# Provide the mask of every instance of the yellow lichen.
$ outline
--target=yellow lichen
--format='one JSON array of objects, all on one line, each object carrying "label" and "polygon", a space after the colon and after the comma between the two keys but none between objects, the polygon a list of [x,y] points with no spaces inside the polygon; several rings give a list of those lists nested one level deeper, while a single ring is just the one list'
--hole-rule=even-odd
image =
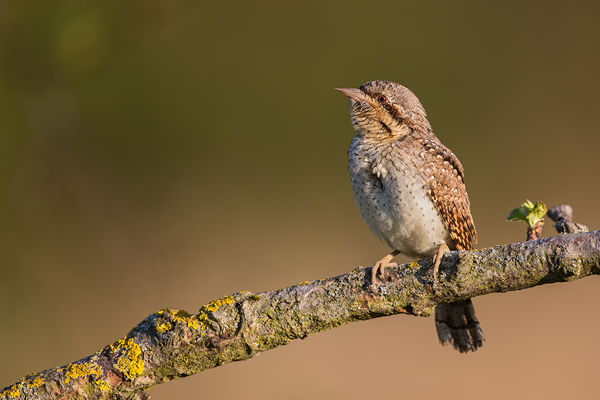
[{"label": "yellow lichen", "polygon": [[104,380],[99,380],[95,382],[98,387],[101,391],[108,391],[112,388],[111,387],[108,381]]},{"label": "yellow lichen", "polygon": [[195,329],[199,328],[198,327],[197,317],[194,315],[192,315],[183,310],[174,310],[173,313],[173,320],[178,323],[180,323],[186,325],[191,328]]},{"label": "yellow lichen", "polygon": [[[206,311],[214,312],[218,310],[221,306],[229,304],[234,304],[235,300],[233,296],[226,296],[219,299],[214,300],[208,304],[202,307],[198,315],[194,316],[196,323],[195,329],[198,329],[198,322],[201,330],[206,330],[208,327],[208,317]],[[201,336],[203,336],[206,334],[202,331]]]},{"label": "yellow lichen", "polygon": [[[206,330],[208,327],[208,318],[207,314],[203,311],[201,310],[197,317],[202,331]],[[201,334],[201,337],[205,335],[205,334],[203,331]]]},{"label": "yellow lichen", "polygon": [[109,347],[112,353],[121,352],[121,354],[117,360],[117,364],[114,364],[113,367],[124,374],[127,379],[132,380],[144,372],[144,363],[140,346],[134,342],[133,338],[128,339],[124,338],[117,341]]},{"label": "yellow lichen", "polygon": [[198,318],[194,316],[190,318],[189,317],[187,324],[187,326],[195,330],[199,328],[199,324],[197,319]]},{"label": "yellow lichen", "polygon": [[[202,307],[199,314],[195,315],[190,314],[183,310],[174,310],[164,309],[154,313],[157,315],[163,315],[166,313],[170,314],[173,323],[186,325],[188,327],[196,330],[199,329],[205,330],[208,326],[208,318],[206,311],[214,312],[218,310],[222,305],[232,304],[236,301],[233,296],[226,296],[224,297],[213,301]],[[157,322],[156,328],[158,332],[164,332],[173,329],[173,325],[169,322]],[[258,299],[259,295],[254,295],[252,299]]]},{"label": "yellow lichen", "polygon": [[158,323],[156,330],[159,332],[164,332],[168,331],[172,329],[172,324],[168,323]]},{"label": "yellow lichen", "polygon": [[410,263],[409,268],[413,269],[418,268],[419,268],[419,266],[418,262],[414,261],[415,262]]},{"label": "yellow lichen", "polygon": [[83,364],[70,364],[67,366],[67,370],[63,384],[69,383],[71,379],[74,379],[90,375],[94,375],[98,376],[102,374],[102,370],[100,366],[96,364],[92,364],[87,362]]},{"label": "yellow lichen", "polygon": [[311,283],[308,281],[304,281],[298,284],[299,285],[306,285]]},{"label": "yellow lichen", "polygon": [[235,301],[233,297],[234,296],[226,296],[219,299],[214,300],[202,308],[208,309],[207,310],[212,312],[217,311],[220,306],[228,304],[233,304]]},{"label": "yellow lichen", "polygon": [[[198,321],[197,316],[189,314],[184,310],[173,310],[165,309],[157,312],[156,314],[161,315],[165,313],[171,314],[172,319],[174,323],[182,324],[194,329],[198,329]],[[172,329],[173,326],[168,322],[164,324],[159,323],[156,329],[160,332],[166,331]]]},{"label": "yellow lichen", "polygon": [[4,397],[5,396],[9,398],[16,398],[20,396],[20,388],[22,384],[23,383],[17,383],[7,388],[4,391],[0,392],[0,397]]},{"label": "yellow lichen", "polygon": [[44,379],[39,376],[36,376],[34,379],[26,381],[25,382],[28,388],[34,388],[40,386],[44,383]]}]

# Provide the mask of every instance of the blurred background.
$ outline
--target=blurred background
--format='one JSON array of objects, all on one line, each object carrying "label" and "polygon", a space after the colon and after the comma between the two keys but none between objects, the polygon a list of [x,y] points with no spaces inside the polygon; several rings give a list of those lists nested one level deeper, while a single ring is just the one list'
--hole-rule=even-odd
[{"label": "blurred background", "polygon": [[[0,1],[0,321],[0,388],[12,384],[24,375],[73,362],[122,337],[149,314],[166,307],[194,312],[214,298],[244,290],[259,292],[346,273],[359,265],[370,266],[388,251],[365,226],[352,200],[346,152],[353,133],[348,114],[348,100],[333,87],[356,87],[372,79],[394,80],[412,89],[423,102],[437,136],[462,160],[481,247],[520,241],[527,235],[524,224],[505,221],[510,211],[527,199],[549,205],[571,204],[577,221],[599,229],[600,2],[367,1],[210,1],[172,0],[40,1]],[[306,399],[353,398],[597,398],[597,372],[600,366],[600,296],[598,276],[574,282],[476,298],[474,302],[488,342],[475,354],[463,355],[438,344],[433,318],[389,317],[340,327],[268,352],[252,360],[226,365],[194,376],[160,385],[149,392],[153,399],[194,398]],[[556,234],[547,220],[543,236]]]}]

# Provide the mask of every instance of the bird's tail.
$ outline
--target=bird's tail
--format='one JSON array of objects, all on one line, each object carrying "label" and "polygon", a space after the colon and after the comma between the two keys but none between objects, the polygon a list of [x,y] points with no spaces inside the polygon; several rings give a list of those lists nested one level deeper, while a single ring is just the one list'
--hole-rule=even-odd
[{"label": "bird's tail", "polygon": [[481,327],[477,319],[473,305],[470,299],[449,303],[442,303],[437,306],[435,310],[435,320],[438,336],[441,344],[444,345],[451,343],[453,347],[463,353],[476,350],[483,345],[484,337]]}]

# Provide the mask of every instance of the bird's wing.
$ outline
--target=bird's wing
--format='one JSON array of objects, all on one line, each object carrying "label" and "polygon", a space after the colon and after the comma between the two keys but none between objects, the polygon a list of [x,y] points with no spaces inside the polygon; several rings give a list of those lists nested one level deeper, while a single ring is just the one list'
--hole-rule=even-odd
[{"label": "bird's wing", "polygon": [[457,250],[470,250],[476,242],[477,234],[471,214],[469,201],[464,182],[464,170],[459,160],[451,151],[436,140],[422,139],[425,151],[420,155],[425,158],[426,188],[443,221],[444,225],[448,230]]}]

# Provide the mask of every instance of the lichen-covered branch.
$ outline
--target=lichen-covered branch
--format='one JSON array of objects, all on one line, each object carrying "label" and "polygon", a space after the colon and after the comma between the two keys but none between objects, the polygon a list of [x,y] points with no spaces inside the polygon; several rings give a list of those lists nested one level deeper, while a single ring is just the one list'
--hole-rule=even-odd
[{"label": "lichen-covered branch", "polygon": [[297,339],[355,321],[396,314],[430,316],[439,302],[450,302],[491,293],[519,290],[549,283],[570,281],[600,273],[600,230],[469,251],[449,252],[444,257],[434,286],[431,258],[387,269],[387,279],[372,286],[370,268],[360,267],[344,275],[300,284],[279,290],[260,293],[241,292],[216,300],[201,308],[199,314],[189,314],[184,311],[162,310],[147,317],[125,337],[102,349],[95,354],[65,366],[30,375],[0,392],[0,399],[147,399],[146,390],[160,383],[194,374],[234,361],[244,360]]}]

